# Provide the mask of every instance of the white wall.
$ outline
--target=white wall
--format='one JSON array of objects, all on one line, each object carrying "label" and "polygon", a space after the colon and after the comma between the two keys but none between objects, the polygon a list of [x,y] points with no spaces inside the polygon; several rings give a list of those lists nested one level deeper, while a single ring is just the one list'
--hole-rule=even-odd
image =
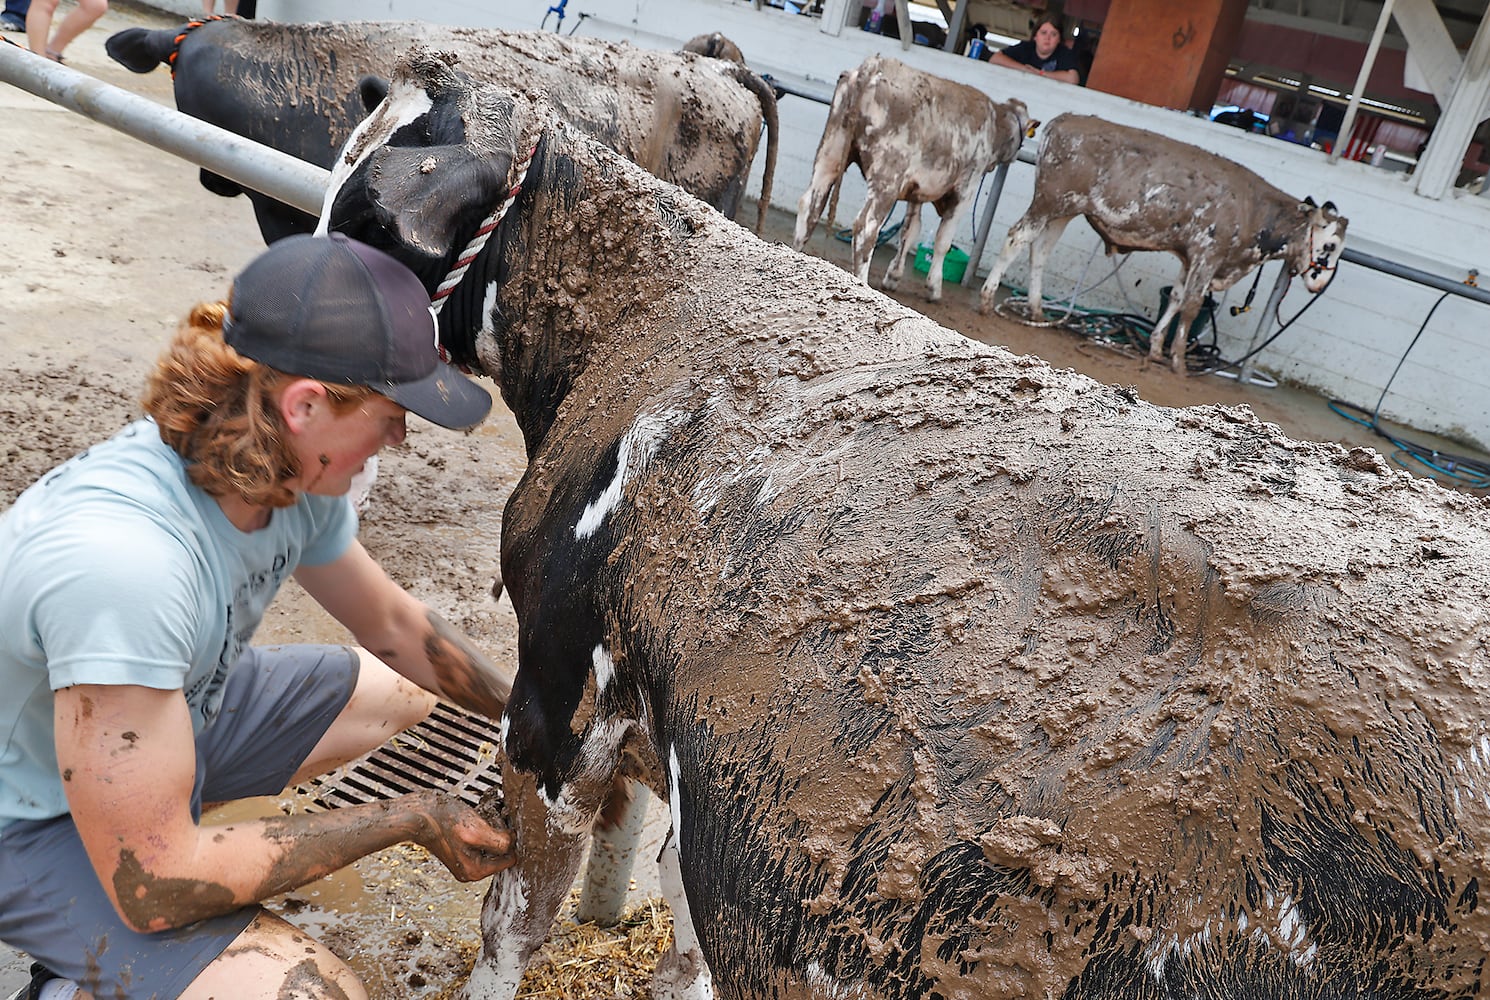
[{"label": "white wall", "polygon": [[[749,0],[571,0],[562,29],[657,48],[674,48],[695,34],[719,30],[739,44],[755,70],[829,94],[839,73],[879,50],[933,73],[979,87],[996,99],[1019,97],[1041,121],[1070,110],[1156,131],[1228,156],[1294,195],[1333,200],[1350,221],[1347,245],[1458,281],[1477,268],[1490,288],[1490,198],[1456,194],[1435,201],[1413,194],[1408,176],[1345,160],[1330,162],[1323,153],[1102,93],[1065,85],[919,46],[904,51],[895,40],[847,28],[837,36],[821,31],[818,19],[753,7]],[[1255,361],[1266,372],[1356,404],[1372,408],[1440,291],[1345,262],[1323,298]],[[1444,302],[1391,385],[1381,416],[1490,449],[1490,306],[1453,296]],[[284,20],[419,19],[442,23],[536,30],[553,0],[260,0],[259,17]],[[782,145],[771,202],[791,211],[810,178],[812,158],[826,117],[827,105],[788,95],[780,103]],[[1132,254],[1116,277],[1078,301],[1083,305],[1158,313],[1159,287],[1176,282],[1179,265],[1166,254]],[[1102,256],[1096,235],[1078,219],[1058,244],[1047,272],[1046,294],[1067,294],[1084,271],[1087,285],[1110,272],[1115,261]],[[1240,358],[1253,338],[1279,264],[1267,266],[1251,313],[1232,319],[1225,306],[1240,303],[1250,282],[1234,286],[1216,312],[1224,357]],[[1032,194],[1033,167],[1019,162],[1010,171],[983,259],[984,270]],[[844,182],[839,221],[851,220],[863,199],[863,184],[855,171]],[[1282,307],[1286,318],[1308,301],[1301,284],[1295,281]],[[973,249],[971,215],[957,238],[961,247]],[[1022,285],[1028,269],[1021,259],[1005,280]],[[194,3],[170,0],[164,6],[194,14]],[[759,191],[759,156],[751,190]]]}]

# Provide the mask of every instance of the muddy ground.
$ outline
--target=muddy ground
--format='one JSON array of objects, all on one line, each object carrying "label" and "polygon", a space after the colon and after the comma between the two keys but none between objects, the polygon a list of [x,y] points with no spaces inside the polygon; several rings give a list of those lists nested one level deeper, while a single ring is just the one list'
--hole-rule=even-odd
[{"label": "muddy ground", "polygon": [[[199,187],[195,166],[9,86],[0,85],[0,423],[0,507],[6,504],[37,475],[131,419],[142,377],[180,315],[196,300],[222,297],[232,275],[262,247],[247,200],[218,198]],[[363,519],[363,541],[396,579],[474,636],[496,657],[514,657],[511,605],[492,599],[502,505],[525,465],[518,433],[500,404],[487,424],[470,434],[452,433],[411,418],[408,444],[383,458],[381,482]],[[415,849],[394,849],[277,902],[281,911],[318,931],[359,969],[379,998],[442,995],[458,981],[472,954],[480,889],[456,886]],[[952,329],[1084,372],[1104,382],[1134,386],[1142,396],[1159,404],[1244,403],[1294,437],[1375,446],[1382,440],[1338,416],[1318,397],[1284,388],[1263,389],[1213,377],[1183,378],[1060,330],[1033,329],[975,313],[975,292],[949,285],[946,302],[928,307],[915,287],[897,297]],[[104,56],[103,41],[110,33],[134,25],[167,26],[178,18],[116,0],[108,14],[68,50],[70,67],[169,106],[171,81],[164,68],[143,77],[127,72]],[[341,630],[290,586],[270,613],[261,640],[341,641]],[[819,231],[808,249],[843,263],[848,247]],[[788,240],[792,219],[773,211],[768,238]],[[297,801],[255,803],[255,808],[297,808]]]}]

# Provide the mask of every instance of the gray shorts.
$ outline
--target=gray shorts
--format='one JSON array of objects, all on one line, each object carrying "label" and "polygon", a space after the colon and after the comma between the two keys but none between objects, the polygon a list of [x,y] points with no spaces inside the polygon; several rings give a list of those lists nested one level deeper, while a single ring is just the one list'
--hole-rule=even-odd
[{"label": "gray shorts", "polygon": [[[78,983],[101,1000],[174,1000],[242,931],[261,911],[255,905],[173,931],[142,935],[124,926],[105,894],[69,815],[43,821],[18,821],[0,830],[0,940]],[[351,698],[358,674],[357,654],[345,646],[250,647],[228,676],[222,710],[212,725],[197,736],[196,784],[192,801],[193,815],[199,818],[202,804],[280,793]]]}]

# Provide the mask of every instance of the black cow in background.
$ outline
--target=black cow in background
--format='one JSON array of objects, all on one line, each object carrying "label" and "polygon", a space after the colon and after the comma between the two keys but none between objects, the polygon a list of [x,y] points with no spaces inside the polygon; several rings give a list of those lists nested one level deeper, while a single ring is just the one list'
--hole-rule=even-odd
[{"label": "black cow in background", "polygon": [[1395,472],[1374,452],[1292,441],[1242,408],[1168,408],[951,332],[858,283],[842,269],[760,241],[683,192],[637,170],[524,95],[469,81],[428,51],[414,51],[338,163],[324,225],[382,246],[416,268],[432,290],[522,173],[523,189],[466,273],[490,311],[443,346],[495,382],[524,434],[530,464],[502,516],[502,574],[519,618],[519,670],[503,725],[504,788],[518,862],[491,882],[482,916],[483,950],[467,986],[469,998],[508,998],[571,885],[591,823],[617,772],[640,778],[669,802],[672,829],[662,863],[676,934],[653,985],[657,997],[828,998],[1467,998],[1483,992],[1490,917],[1479,896],[1490,875],[1490,534],[1483,502]]},{"label": "black cow in background", "polygon": [[[733,219],[744,193],[763,127],[767,140],[757,228],[769,204],[777,150],[776,95],[770,86],[744,65],[587,38],[406,22],[275,23],[219,18],[168,30],[126,29],[105,42],[110,57],[141,74],[165,63],[172,68],[176,104],[180,111],[328,169],[338,149],[386,89],[385,79],[400,54],[414,41],[454,54],[474,77],[511,88],[542,92],[569,122],[665,180],[675,182]],[[202,184],[219,195],[247,194],[266,242],[315,228],[314,217],[203,169]]]}]

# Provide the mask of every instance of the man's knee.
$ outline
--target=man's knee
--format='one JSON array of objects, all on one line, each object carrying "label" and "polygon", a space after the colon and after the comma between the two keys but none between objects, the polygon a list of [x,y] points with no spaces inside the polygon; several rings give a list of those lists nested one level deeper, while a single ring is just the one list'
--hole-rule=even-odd
[{"label": "man's knee", "polygon": [[388,719],[392,732],[401,732],[421,722],[429,716],[438,702],[437,696],[408,680],[364,648],[354,647],[360,663],[357,685],[347,711],[361,713],[369,713]]},{"label": "man's knee", "polygon": [[204,1000],[229,996],[246,1000],[270,1000],[286,996],[367,1000],[366,989],[346,963],[304,932],[272,914],[262,913],[198,976],[181,996],[182,1000]]}]

